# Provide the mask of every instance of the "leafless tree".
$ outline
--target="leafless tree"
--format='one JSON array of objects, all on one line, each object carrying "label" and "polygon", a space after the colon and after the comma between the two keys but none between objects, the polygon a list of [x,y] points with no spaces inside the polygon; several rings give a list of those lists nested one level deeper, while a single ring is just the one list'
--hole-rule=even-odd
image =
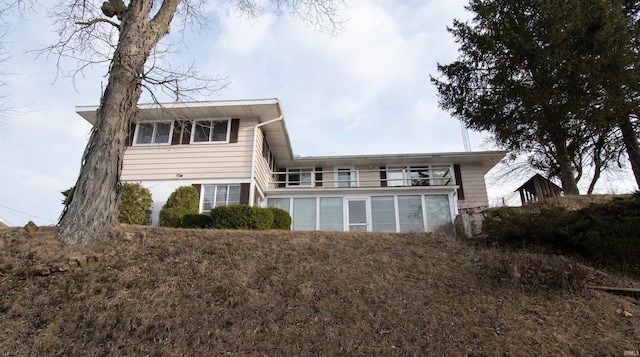
[{"label": "leafless tree", "polygon": [[[126,140],[143,88],[155,93],[159,90],[170,94],[177,100],[189,99],[189,95],[201,94],[218,89],[221,84],[218,79],[200,76],[192,65],[171,66],[158,55],[167,50],[158,44],[170,32],[170,24],[182,31],[189,30],[189,26],[202,24],[204,18],[200,10],[207,6],[207,0],[111,0],[107,1],[85,0],[59,0],[51,10],[57,29],[59,41],[42,50],[42,54],[56,57],[59,62],[68,59],[76,60],[77,66],[61,74],[74,79],[86,69],[99,64],[108,64],[108,82],[100,100],[96,121],[83,156],[79,177],[62,214],[58,226],[58,239],[66,245],[108,239],[110,229],[116,225],[120,195],[120,178]],[[302,18],[309,24],[333,32],[341,30],[342,22],[338,15],[344,0],[271,0],[270,4],[278,12],[287,11]],[[250,16],[258,15],[263,9],[259,0],[235,0],[235,4],[240,11]]]}]

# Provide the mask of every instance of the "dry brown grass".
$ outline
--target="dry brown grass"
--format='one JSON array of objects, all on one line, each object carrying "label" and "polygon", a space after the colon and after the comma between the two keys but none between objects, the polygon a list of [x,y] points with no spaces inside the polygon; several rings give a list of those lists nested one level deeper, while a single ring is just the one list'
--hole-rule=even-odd
[{"label": "dry brown grass", "polygon": [[[53,238],[53,229],[42,229],[30,234],[17,229],[0,230],[0,326],[3,336],[0,345],[0,355],[109,355],[192,356],[219,355],[466,355],[556,355],[561,356],[622,355],[625,350],[640,350],[640,308],[637,300],[595,291],[539,286],[525,290],[486,271],[491,252],[476,250],[443,235],[304,232],[261,232],[165,229],[131,226],[120,228],[109,243],[62,248]],[[35,276],[33,266],[61,267],[73,256],[95,255],[116,252],[110,259],[46,276]],[[624,317],[615,312],[621,306],[634,316]]]}]

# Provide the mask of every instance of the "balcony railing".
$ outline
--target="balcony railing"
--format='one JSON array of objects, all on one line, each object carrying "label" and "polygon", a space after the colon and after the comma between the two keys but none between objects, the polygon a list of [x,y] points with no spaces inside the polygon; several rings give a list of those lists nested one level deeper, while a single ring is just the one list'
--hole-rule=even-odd
[{"label": "balcony railing", "polygon": [[451,186],[455,184],[450,166],[431,166],[427,167],[396,168],[363,170],[320,170],[298,168],[280,172],[271,172],[270,188],[274,189],[279,188],[329,188],[394,187],[431,186]]}]

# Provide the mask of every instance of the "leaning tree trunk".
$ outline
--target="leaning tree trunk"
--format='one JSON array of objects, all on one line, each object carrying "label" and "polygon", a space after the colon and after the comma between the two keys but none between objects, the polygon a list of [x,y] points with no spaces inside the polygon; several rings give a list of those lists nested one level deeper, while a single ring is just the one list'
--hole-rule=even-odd
[{"label": "leaning tree trunk", "polygon": [[116,225],[120,198],[120,176],[128,131],[141,93],[141,79],[146,61],[151,50],[168,31],[169,26],[179,0],[165,0],[152,21],[148,20],[152,2],[147,0],[134,0],[119,14],[108,14],[103,5],[103,11],[107,16],[117,15],[122,18],[118,43],[111,65],[108,84],[101,100],[97,115],[97,119],[84,154],[79,177],[74,189],[70,194],[58,225],[58,239],[65,244],[74,244],[95,241],[103,241],[109,239],[109,231]]},{"label": "leaning tree trunk", "polygon": [[636,183],[640,190],[640,146],[638,141],[638,137],[633,127],[633,124],[628,116],[626,119],[621,122],[619,126],[621,130],[623,140],[628,157],[631,164],[632,170],[635,177]]}]

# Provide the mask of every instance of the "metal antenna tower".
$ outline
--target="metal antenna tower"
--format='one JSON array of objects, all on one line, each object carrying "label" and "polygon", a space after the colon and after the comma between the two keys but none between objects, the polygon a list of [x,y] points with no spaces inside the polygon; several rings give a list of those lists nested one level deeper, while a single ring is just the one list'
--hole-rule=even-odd
[{"label": "metal antenna tower", "polygon": [[462,135],[465,152],[470,152],[471,150],[470,141],[469,137],[468,130],[465,125],[461,120],[460,122]]}]

